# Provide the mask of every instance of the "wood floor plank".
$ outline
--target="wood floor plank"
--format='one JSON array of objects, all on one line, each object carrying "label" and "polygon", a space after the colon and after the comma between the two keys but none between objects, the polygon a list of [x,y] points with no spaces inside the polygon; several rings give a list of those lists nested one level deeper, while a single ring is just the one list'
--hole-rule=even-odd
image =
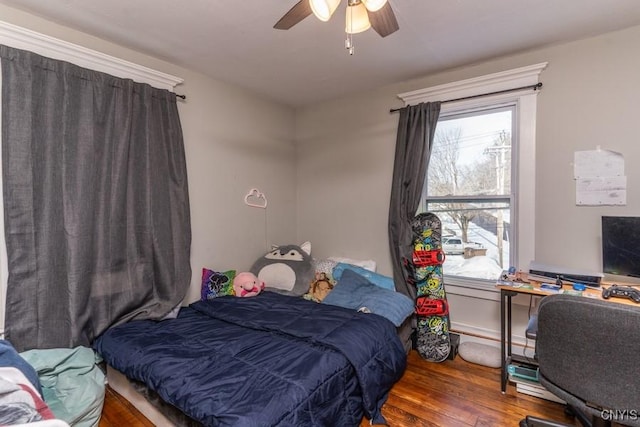
[{"label": "wood floor plank", "polygon": [[[563,405],[515,392],[515,387],[509,386],[506,394],[500,392],[500,370],[469,363],[458,357],[454,360],[441,363],[432,363],[421,359],[417,352],[412,351],[408,358],[408,367],[402,379],[394,386],[382,411],[389,425],[393,427],[510,427],[517,426],[520,420],[529,414],[571,424],[574,422],[564,414]],[[104,407],[99,427],[148,427],[153,425],[126,400],[108,387]],[[369,426],[369,420],[363,420],[361,427]]]},{"label": "wood floor plank", "polygon": [[121,427],[125,426],[134,427],[151,427],[155,426],[130,403],[111,388],[107,386],[105,393],[105,400],[101,417],[99,427]]}]

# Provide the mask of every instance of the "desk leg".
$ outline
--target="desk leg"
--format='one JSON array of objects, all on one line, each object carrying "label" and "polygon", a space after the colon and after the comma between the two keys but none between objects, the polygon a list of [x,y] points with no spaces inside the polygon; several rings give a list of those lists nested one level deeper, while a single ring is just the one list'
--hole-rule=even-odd
[{"label": "desk leg", "polygon": [[507,366],[512,356],[512,297],[517,294],[512,291],[501,289],[500,296],[501,329],[501,392],[505,393],[508,380]]},{"label": "desk leg", "polygon": [[511,362],[512,350],[512,296],[516,294],[512,292],[507,292],[507,351],[508,361]]},{"label": "desk leg", "polygon": [[500,306],[501,328],[501,391],[503,394],[506,392],[507,374],[507,370],[506,363],[507,365],[506,344],[506,318],[505,308],[506,300],[506,291],[501,289],[500,296]]}]

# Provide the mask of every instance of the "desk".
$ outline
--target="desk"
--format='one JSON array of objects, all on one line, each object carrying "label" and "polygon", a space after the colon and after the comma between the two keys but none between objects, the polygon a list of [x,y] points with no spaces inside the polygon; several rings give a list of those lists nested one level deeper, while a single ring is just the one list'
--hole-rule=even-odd
[{"label": "desk", "polygon": [[[500,291],[501,340],[501,392],[505,394],[508,381],[508,376],[507,367],[512,360],[531,364],[531,361],[524,358],[516,357],[512,353],[512,298],[519,294],[538,296],[542,297],[567,291],[572,291],[572,286],[569,284],[564,284],[562,290],[556,291],[552,291],[540,288],[541,282],[526,277],[523,277],[524,283],[520,282],[510,282],[514,285],[505,284],[508,282],[498,282],[497,287]],[[582,292],[582,296],[586,298],[593,298],[611,302],[640,306],[629,299],[623,298],[612,298],[604,300],[601,295],[603,290],[614,283],[603,283],[601,288],[588,288]],[[620,285],[625,286],[628,284],[618,283]]]}]

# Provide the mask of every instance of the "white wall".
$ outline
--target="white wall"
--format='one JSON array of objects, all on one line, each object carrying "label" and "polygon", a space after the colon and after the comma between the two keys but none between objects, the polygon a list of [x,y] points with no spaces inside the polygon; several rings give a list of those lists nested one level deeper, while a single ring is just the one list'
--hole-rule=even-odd
[{"label": "white wall", "polygon": [[[258,97],[243,89],[219,82],[183,68],[104,41],[5,6],[0,5],[0,20],[183,78],[185,83],[176,88],[176,92],[187,95],[186,102],[178,102],[184,137],[190,196],[192,231],[191,263],[193,272],[188,301],[198,299],[202,267],[247,270],[256,258],[266,250],[269,244],[295,241],[296,231],[294,121],[294,110]],[[258,188],[268,196],[268,211],[249,207],[244,204],[244,196],[253,186]]]},{"label": "white wall", "polygon": [[[317,257],[340,255],[376,259],[382,273],[391,274],[387,232],[388,209],[398,115],[389,113],[389,108],[403,106],[396,94],[542,62],[550,63],[540,78],[544,86],[538,98],[536,196],[536,221],[535,256],[538,261],[578,269],[601,271],[599,216],[606,214],[640,215],[640,170],[634,166],[640,161],[637,125],[639,117],[640,86],[636,83],[640,61],[637,48],[640,43],[640,26],[629,29],[571,43],[528,52],[388,86],[370,92],[300,109],[297,113],[296,126],[298,181],[298,235],[313,242]],[[625,156],[628,185],[627,205],[623,207],[575,207],[575,184],[572,177],[572,161],[574,151],[594,149],[599,146],[621,152]],[[499,307],[493,294],[484,300],[451,295],[453,327],[494,337],[499,337]],[[522,307],[516,315],[517,333],[522,336],[526,313]]]}]

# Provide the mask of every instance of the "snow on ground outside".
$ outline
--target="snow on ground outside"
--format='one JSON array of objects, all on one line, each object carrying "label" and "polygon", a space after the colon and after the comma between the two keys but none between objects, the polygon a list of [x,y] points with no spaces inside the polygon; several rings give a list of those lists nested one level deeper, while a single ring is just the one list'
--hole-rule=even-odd
[{"label": "snow on ground outside", "polygon": [[[468,238],[469,242],[479,243],[482,247],[487,249],[486,256],[476,256],[468,259],[464,259],[463,255],[446,255],[445,263],[443,265],[443,271],[445,275],[459,276],[490,280],[494,280],[498,279],[503,270],[509,269],[509,242],[503,241],[503,253],[504,267],[500,266],[498,260],[498,253],[496,239],[496,235],[485,230],[472,223],[469,227],[468,234]],[[452,230],[457,228],[453,222],[447,222],[445,218],[442,218],[443,224],[443,230],[450,229]],[[469,246],[475,246],[470,243]]]}]

